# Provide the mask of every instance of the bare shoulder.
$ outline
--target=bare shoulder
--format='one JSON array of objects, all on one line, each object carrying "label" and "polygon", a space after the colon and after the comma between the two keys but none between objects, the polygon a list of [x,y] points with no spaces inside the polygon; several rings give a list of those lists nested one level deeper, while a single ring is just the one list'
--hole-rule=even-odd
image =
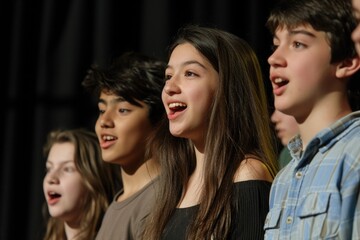
[{"label": "bare shoulder", "polygon": [[251,157],[244,159],[241,163],[235,174],[234,181],[234,182],[238,182],[252,180],[263,180],[271,182],[273,181],[273,177],[264,163],[258,159]]}]

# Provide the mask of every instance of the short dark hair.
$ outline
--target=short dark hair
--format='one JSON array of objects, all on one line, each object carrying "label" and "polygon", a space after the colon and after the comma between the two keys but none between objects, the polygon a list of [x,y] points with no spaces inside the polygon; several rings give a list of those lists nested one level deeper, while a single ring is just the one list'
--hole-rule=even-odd
[{"label": "short dark hair", "polygon": [[82,84],[85,89],[97,96],[103,91],[120,96],[126,101],[137,106],[142,106],[136,101],[141,101],[148,105],[149,109],[149,119],[153,125],[159,121],[165,110],[162,103],[161,94],[164,84],[165,76],[164,78],[166,64],[162,61],[146,55],[136,52],[125,52],[120,56],[112,60],[108,67],[104,68],[94,64],[90,68]]},{"label": "short dark hair", "polygon": [[[354,44],[351,38],[352,31],[356,28],[357,22],[352,12],[352,7],[351,0],[279,0],[277,5],[271,12],[266,24],[267,28],[274,35],[277,29],[285,27],[291,29],[303,25],[309,25],[318,31],[322,31],[326,33],[331,49],[331,63],[339,62],[349,58],[353,58],[357,55]],[[357,110],[360,109],[360,72],[358,72],[350,78],[348,86],[348,99],[353,110]]]}]

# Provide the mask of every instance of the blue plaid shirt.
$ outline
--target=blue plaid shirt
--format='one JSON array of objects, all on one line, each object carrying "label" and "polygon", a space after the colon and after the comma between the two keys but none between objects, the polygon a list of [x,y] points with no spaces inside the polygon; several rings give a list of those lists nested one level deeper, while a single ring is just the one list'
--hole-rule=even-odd
[{"label": "blue plaid shirt", "polygon": [[320,132],[312,139],[303,153],[300,135],[293,138],[288,145],[293,159],[287,166],[280,171],[273,182],[270,194],[270,210],[267,216],[264,227],[266,240],[273,239],[340,239],[349,240],[360,239],[360,110],[346,116]]}]

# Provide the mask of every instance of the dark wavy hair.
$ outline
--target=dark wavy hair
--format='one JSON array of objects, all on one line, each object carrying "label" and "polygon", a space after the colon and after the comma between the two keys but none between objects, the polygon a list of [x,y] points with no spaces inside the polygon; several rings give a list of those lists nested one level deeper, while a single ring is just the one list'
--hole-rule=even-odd
[{"label": "dark wavy hair", "polygon": [[126,101],[134,105],[141,107],[138,101],[141,101],[148,105],[149,109],[149,118],[151,123],[155,125],[161,118],[165,111],[161,98],[161,94],[165,79],[164,77],[166,64],[164,62],[137,52],[125,52],[120,56],[111,60],[111,64],[107,67],[103,68],[98,65],[92,65],[82,83],[84,88],[98,97],[102,91],[109,92],[121,97]]}]

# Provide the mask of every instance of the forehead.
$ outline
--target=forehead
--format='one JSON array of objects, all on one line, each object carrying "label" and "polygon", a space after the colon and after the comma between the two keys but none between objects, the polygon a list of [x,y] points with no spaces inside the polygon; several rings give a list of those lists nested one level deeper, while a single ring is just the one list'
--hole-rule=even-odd
[{"label": "forehead", "polygon": [[177,45],[172,52],[170,56],[169,62],[167,67],[172,68],[178,66],[183,66],[192,64],[196,64],[200,66],[205,69],[212,67],[211,63],[209,62],[207,58],[200,53],[192,44],[188,43],[184,43]]},{"label": "forehead", "polygon": [[74,162],[75,147],[73,143],[67,142],[63,143],[55,143],[51,148],[48,155],[47,162],[56,163],[61,163]]},{"label": "forehead", "polygon": [[[204,58],[196,48],[191,44],[186,42],[178,45],[174,48],[171,54],[170,59],[175,57],[178,58],[182,59],[193,58],[201,59]],[[187,54],[182,54],[185,53]]]}]

